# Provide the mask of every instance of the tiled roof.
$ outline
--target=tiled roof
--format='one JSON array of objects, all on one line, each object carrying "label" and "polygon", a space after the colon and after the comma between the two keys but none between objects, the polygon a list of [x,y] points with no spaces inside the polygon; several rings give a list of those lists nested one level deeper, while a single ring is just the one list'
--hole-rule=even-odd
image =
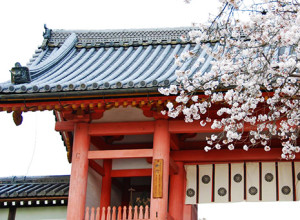
[{"label": "tiled roof", "polygon": [[32,197],[36,198],[41,197],[45,198],[46,197],[51,199],[51,197],[67,197],[69,189],[69,176],[47,176],[45,177],[42,176],[38,177],[18,177],[0,178],[0,200],[15,198],[32,198]]},{"label": "tiled roof", "polygon": [[[211,60],[203,50],[199,46],[186,42],[181,42],[180,37],[183,35],[187,35],[191,28],[170,28],[166,29],[118,30],[94,31],[78,31],[52,30],[50,37],[45,37],[43,44],[35,53],[28,66],[31,77],[31,83],[15,84],[9,82],[0,84],[0,94],[19,93],[27,94],[30,93],[43,93],[94,90],[121,89],[129,88],[136,89],[150,88],[168,85],[175,82],[176,77],[174,73],[176,69],[186,70],[187,68],[191,68],[191,75],[195,73],[197,69],[207,70],[210,66]],[[191,59],[178,68],[174,63],[174,55],[178,55],[187,50],[194,51],[206,59],[206,62],[198,67],[195,64],[195,59]]]}]

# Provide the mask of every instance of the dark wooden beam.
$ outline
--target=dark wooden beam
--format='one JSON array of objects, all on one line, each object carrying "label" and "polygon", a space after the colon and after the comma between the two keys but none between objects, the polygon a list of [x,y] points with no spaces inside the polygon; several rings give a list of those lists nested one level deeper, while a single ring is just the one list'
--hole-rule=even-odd
[{"label": "dark wooden beam", "polygon": [[92,145],[99,149],[99,150],[103,150],[105,148],[109,148],[112,146],[109,144],[107,144],[103,137],[99,136],[91,136],[90,140]]}]

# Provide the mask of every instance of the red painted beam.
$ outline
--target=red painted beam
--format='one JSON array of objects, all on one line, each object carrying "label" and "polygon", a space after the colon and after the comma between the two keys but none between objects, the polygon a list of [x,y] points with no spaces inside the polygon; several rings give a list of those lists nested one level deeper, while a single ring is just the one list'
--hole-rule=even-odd
[{"label": "red painted beam", "polygon": [[126,122],[106,123],[98,123],[90,124],[89,133],[89,135],[94,136],[102,136],[123,135],[133,135],[150,134],[154,132],[154,122],[152,121],[145,121],[143,122]]},{"label": "red painted beam", "polygon": [[61,132],[65,131],[68,132],[72,132],[74,131],[74,127],[75,123],[73,122],[67,121],[63,121],[61,122],[56,122],[55,126],[55,130],[57,131],[61,131]]},{"label": "red painted beam", "polygon": [[[169,132],[172,133],[214,133],[221,132],[224,130],[222,129],[211,129],[212,121],[211,123],[207,123],[205,126],[201,126],[198,120],[190,123],[187,123],[183,120],[172,120],[170,121],[169,122]],[[257,128],[254,126],[248,123],[245,123],[243,129],[244,132],[248,132]],[[275,122],[278,127],[280,124],[280,120],[279,120]]]},{"label": "red painted beam", "polygon": [[103,176],[105,175],[104,168],[97,163],[93,160],[89,160],[89,166],[99,174],[99,175]]},{"label": "red painted beam", "polygon": [[116,159],[135,158],[143,158],[152,157],[153,155],[153,150],[151,149],[136,149],[134,150],[113,150],[95,151],[89,151],[88,154],[88,159]]},{"label": "red painted beam", "polygon": [[264,151],[264,149],[260,148],[253,149],[249,149],[247,152],[241,149],[236,149],[232,151],[226,149],[222,150],[213,150],[206,152],[203,150],[196,150],[174,151],[171,152],[171,156],[174,161],[193,162],[207,162],[211,163],[216,162],[224,162],[247,161],[274,161],[281,160],[281,155],[282,151],[281,148],[273,148],[268,152]]},{"label": "red painted beam", "polygon": [[151,176],[152,174],[152,169],[128,169],[124,170],[112,170],[111,173],[111,177],[138,177]]},{"label": "red painted beam", "polygon": [[169,121],[169,132],[172,133],[208,133],[215,132],[219,132],[223,131],[221,129],[217,129],[213,130],[211,128],[212,123],[207,123],[206,126],[202,127],[199,122],[200,121],[195,121],[191,123],[187,123],[183,120],[171,120],[173,121]]}]

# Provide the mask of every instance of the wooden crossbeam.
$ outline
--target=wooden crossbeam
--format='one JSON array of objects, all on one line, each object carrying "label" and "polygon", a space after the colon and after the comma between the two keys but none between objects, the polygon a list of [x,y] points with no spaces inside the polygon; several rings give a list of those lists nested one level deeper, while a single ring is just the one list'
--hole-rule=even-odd
[{"label": "wooden crossbeam", "polygon": [[[154,129],[155,121],[142,121],[140,122],[121,122],[99,123],[95,123],[89,124],[89,135],[94,136],[103,136],[126,135],[133,135],[150,134],[154,133]],[[223,131],[223,129],[211,129],[212,123],[208,123],[204,126],[200,126],[199,121],[195,121],[191,123],[187,123],[182,120],[168,120],[169,126],[169,132],[173,134],[180,133],[184,134],[185,133],[215,133]],[[75,122],[65,121],[60,122],[56,122],[55,131],[73,131]],[[248,124],[250,123],[245,123],[243,129],[244,133],[255,129],[255,126]],[[172,146],[176,148],[176,140],[175,136],[172,136],[173,140]],[[281,121],[277,121],[278,126]]]},{"label": "wooden crossbeam", "polygon": [[63,132],[61,131],[72,132],[74,131],[75,123],[73,122],[67,121],[63,121],[61,122],[56,122],[55,126],[55,130],[58,131]]},{"label": "wooden crossbeam", "polygon": [[152,169],[128,169],[124,170],[112,170],[111,173],[111,177],[138,177],[151,176],[152,174]]},{"label": "wooden crossbeam", "polygon": [[152,157],[153,155],[153,150],[151,149],[135,149],[133,150],[112,150],[94,151],[89,151],[88,154],[88,159],[117,159],[136,158],[145,158]]},{"label": "wooden crossbeam", "polygon": [[99,136],[120,135],[133,135],[150,134],[154,132],[154,124],[153,120],[148,122],[126,122],[106,123],[98,123],[90,124],[89,129],[89,135],[94,136]]},{"label": "wooden crossbeam", "polygon": [[[247,151],[240,149],[236,149],[232,151],[227,149],[221,150],[213,150],[206,152],[203,150],[190,150],[172,151],[171,156],[175,162],[179,161],[188,162],[202,162],[207,163],[207,162],[211,163],[216,162],[224,162],[247,161],[274,161],[281,160],[281,156],[282,150],[281,148],[272,148],[271,151],[267,152],[262,148],[256,148],[254,149],[250,149]],[[300,158],[296,158],[297,161]]]}]

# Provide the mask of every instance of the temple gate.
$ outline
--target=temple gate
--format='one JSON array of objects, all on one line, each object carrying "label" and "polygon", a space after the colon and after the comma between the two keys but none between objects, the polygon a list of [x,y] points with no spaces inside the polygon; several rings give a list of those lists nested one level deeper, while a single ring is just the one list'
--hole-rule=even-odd
[{"label": "temple gate", "polygon": [[[175,70],[191,69],[191,76],[198,70],[204,71],[209,70],[212,59],[198,46],[190,42],[181,42],[180,37],[187,34],[192,28],[171,28],[165,29],[82,31],[52,30],[46,28],[42,45],[38,48],[26,67],[17,63],[12,70],[12,82],[0,83],[0,110],[13,114],[13,119],[18,126],[22,123],[22,112],[35,111],[54,111],[56,119],[55,131],[60,132],[66,147],[68,160],[72,163],[67,220],[98,219],[108,219],[114,216],[119,219],[167,219],[182,220],[197,219],[197,203],[217,202],[299,200],[300,163],[297,158],[293,161],[280,161],[281,150],[278,139],[272,140],[272,150],[266,153],[263,148],[250,149],[248,153],[243,150],[241,144],[237,143],[233,152],[225,149],[205,152],[206,136],[221,130],[211,130],[211,123],[201,127],[198,122],[186,123],[181,118],[171,119],[161,113],[169,102],[175,103],[175,96],[163,96],[158,93],[158,88],[176,83]],[[179,68],[173,62],[173,57],[189,50],[193,51],[207,60],[198,67],[196,60],[190,59]],[[215,109],[208,113],[212,117],[218,117]],[[252,127],[245,123],[244,131],[249,132]],[[206,97],[199,91],[199,100]],[[121,208],[110,208],[118,205]]]}]

